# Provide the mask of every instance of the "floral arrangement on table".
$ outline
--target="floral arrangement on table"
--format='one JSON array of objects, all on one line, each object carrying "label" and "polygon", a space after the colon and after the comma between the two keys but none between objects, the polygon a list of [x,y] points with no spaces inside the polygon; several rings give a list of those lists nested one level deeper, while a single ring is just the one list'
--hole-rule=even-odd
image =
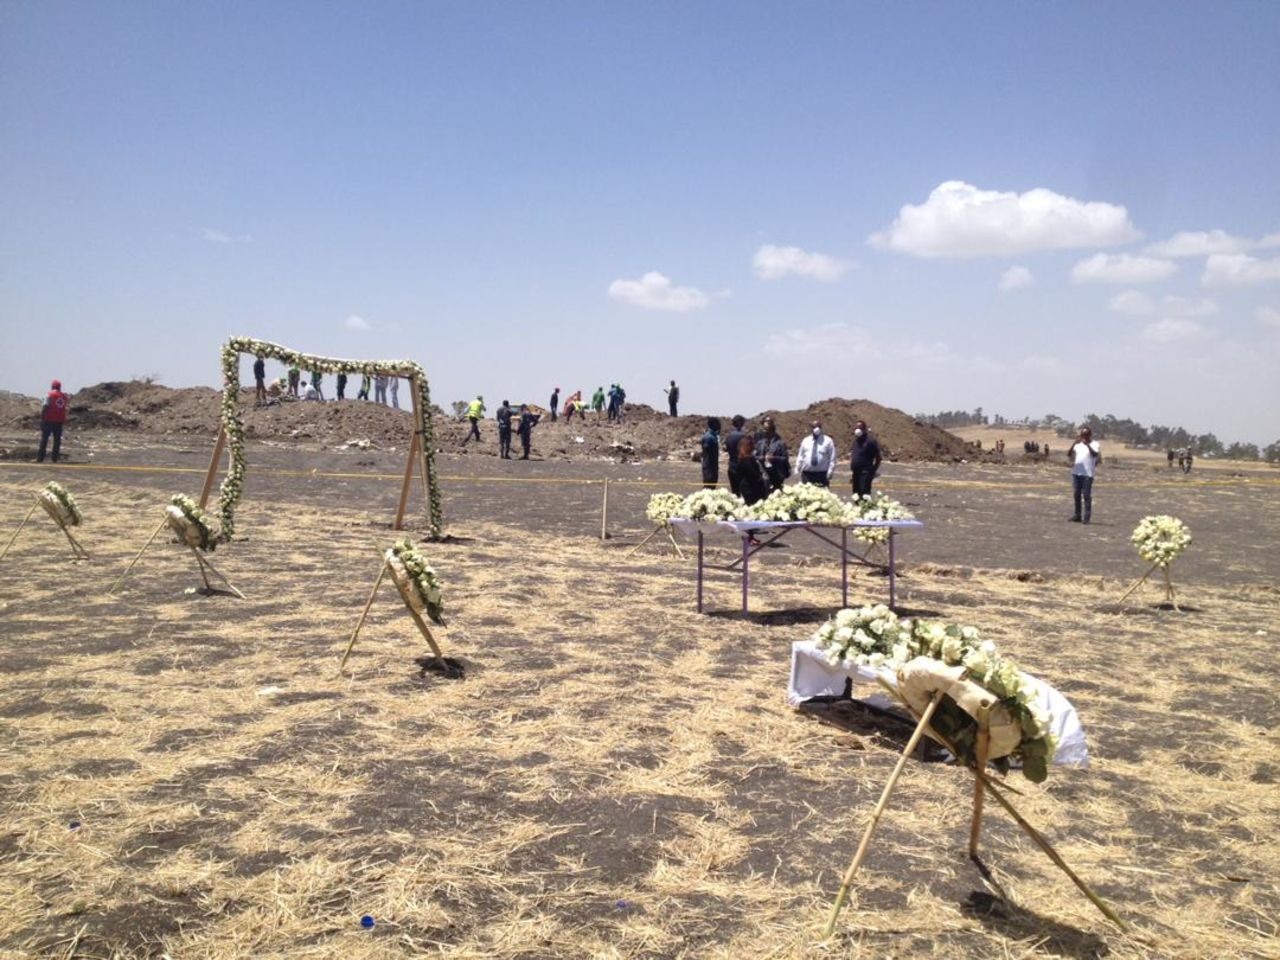
[{"label": "floral arrangement on table", "polygon": [[651,497],[646,508],[646,516],[654,523],[663,526],[668,526],[671,517],[683,517],[682,510],[686,497],[680,494],[671,492],[656,493]]},{"label": "floral arrangement on table", "polygon": [[202,551],[211,552],[216,548],[219,539],[212,527],[206,514],[191,497],[181,494],[174,494],[166,511],[166,517],[171,528],[189,545]]},{"label": "floral arrangement on table", "polygon": [[773,491],[768,497],[747,508],[743,519],[786,522],[801,521],[817,525],[844,526],[850,507],[848,503],[825,487],[807,483],[798,483]]},{"label": "floral arrangement on table", "polygon": [[741,519],[746,509],[746,504],[741,498],[722,488],[701,489],[683,499],[678,517],[709,522]]},{"label": "floral arrangement on table", "polygon": [[244,426],[240,411],[240,355],[245,353],[276,360],[284,364],[321,373],[397,377],[407,378],[418,390],[415,429],[421,436],[421,447],[425,454],[430,516],[429,521],[432,538],[443,536],[443,519],[441,497],[435,466],[429,386],[424,369],[414,361],[360,361],[330,358],[300,353],[274,343],[243,337],[231,337],[222,348],[223,394],[221,404],[221,423],[227,438],[230,466],[221,487],[217,510],[221,540],[229,540],[234,532],[234,512],[243,492],[245,469],[245,447]]},{"label": "floral arrangement on table", "polygon": [[1143,518],[1137,525],[1130,538],[1142,558],[1157,567],[1166,568],[1185,551],[1192,541],[1192,536],[1188,527],[1180,519],[1167,515],[1151,515]]},{"label": "floral arrangement on table", "polygon": [[41,492],[40,496],[46,507],[47,512],[51,507],[59,515],[54,519],[59,519],[68,526],[79,526],[82,522],[83,518],[76,502],[72,496],[62,485],[55,481],[50,481]]},{"label": "floral arrangement on table", "polygon": [[422,553],[409,538],[395,542],[385,553],[393,578],[397,581],[411,606],[419,613],[425,612],[431,621],[444,626],[442,585],[437,575]]},{"label": "floral arrangement on table", "polygon": [[[914,520],[914,516],[903,504],[883,493],[875,493],[863,496],[854,495],[845,516],[845,524],[851,525],[858,521],[875,521]],[[868,543],[883,544],[889,539],[890,529],[886,527],[860,527],[855,529],[855,536]]]},{"label": "floral arrangement on table", "polygon": [[[977,684],[994,697],[1006,727],[1011,727],[1017,745],[991,762],[1002,772],[1008,772],[1010,756],[1021,761],[1023,775],[1034,782],[1044,782],[1056,745],[1051,729],[1051,718],[1038,707],[1036,689],[1013,660],[1001,655],[993,642],[982,637],[976,627],[925,620],[901,619],[883,604],[840,610],[817,630],[812,638],[821,655],[833,666],[855,664],[900,673],[920,657],[963,670],[954,675]],[[961,759],[973,763],[976,746],[977,723],[972,716],[949,699],[943,699],[930,724],[957,751]]]}]

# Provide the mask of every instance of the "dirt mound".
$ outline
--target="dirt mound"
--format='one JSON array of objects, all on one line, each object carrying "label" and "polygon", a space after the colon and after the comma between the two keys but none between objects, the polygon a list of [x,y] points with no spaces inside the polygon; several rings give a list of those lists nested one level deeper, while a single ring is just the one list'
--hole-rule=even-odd
[{"label": "dirt mound", "polygon": [[[546,415],[534,430],[534,453],[543,459],[688,460],[697,458],[700,438],[706,427],[706,415],[689,415],[673,418],[641,403],[627,407],[623,421],[614,424],[595,414],[552,422]],[[253,440],[293,442],[325,448],[354,446],[384,449],[405,447],[411,435],[411,413],[366,401],[318,402],[287,401],[255,409],[252,388],[241,392],[246,435]],[[121,429],[157,434],[217,435],[220,392],[208,387],[175,388],[139,382],[106,382],[82,389],[71,397],[70,426],[75,430]],[[867,401],[832,398],[797,411],[770,411],[793,454],[816,415],[836,442],[843,461],[849,455],[854,421],[865,418],[880,442],[886,459],[955,461],[980,455],[972,445],[941,429],[915,420],[901,411]],[[436,411],[434,422],[436,446],[445,452],[497,456],[496,427],[491,410],[481,427],[482,443],[466,443],[470,423]],[[0,422],[35,429],[39,426],[39,400],[0,393]],[[763,413],[749,419],[747,429],[758,429]],[[727,433],[732,412],[718,414]]]}]

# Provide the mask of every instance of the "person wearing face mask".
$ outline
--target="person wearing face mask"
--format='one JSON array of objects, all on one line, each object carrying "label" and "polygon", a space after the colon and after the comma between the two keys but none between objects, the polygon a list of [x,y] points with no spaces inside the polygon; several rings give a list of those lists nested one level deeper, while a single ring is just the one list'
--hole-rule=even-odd
[{"label": "person wearing face mask", "polygon": [[704,488],[715,488],[718,484],[720,435],[721,423],[718,417],[709,417],[707,421],[707,429],[701,440],[701,464],[702,480]]},{"label": "person wearing face mask", "polygon": [[877,442],[869,433],[865,421],[859,420],[855,423],[854,440],[851,461],[853,494],[861,496],[870,496],[873,478],[877,475],[882,460],[880,447]]},{"label": "person wearing face mask", "polygon": [[800,472],[801,482],[828,487],[836,465],[836,453],[833,441],[824,434],[820,420],[814,420],[811,424],[811,434],[801,441],[797,457],[797,467]]}]

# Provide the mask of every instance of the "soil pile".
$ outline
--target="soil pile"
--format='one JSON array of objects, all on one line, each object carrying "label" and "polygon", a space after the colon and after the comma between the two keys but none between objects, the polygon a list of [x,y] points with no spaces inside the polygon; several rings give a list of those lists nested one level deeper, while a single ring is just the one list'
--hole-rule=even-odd
[{"label": "soil pile", "polygon": [[[689,415],[673,418],[644,404],[628,405],[622,422],[613,423],[592,413],[552,422],[546,414],[534,430],[533,452],[542,459],[689,460],[698,458],[699,440],[706,428],[706,415]],[[241,392],[246,435],[253,440],[294,442],[325,448],[353,447],[383,449],[405,447],[411,435],[411,412],[360,400],[321,403],[301,401],[278,402],[256,409],[252,388]],[[71,430],[126,430],[152,434],[217,435],[221,392],[208,387],[174,388],[139,382],[106,382],[82,389],[72,396],[69,420]],[[851,446],[854,421],[864,418],[879,441],[886,459],[952,461],[981,456],[974,446],[937,427],[920,422],[900,411],[868,401],[832,398],[797,411],[770,411],[793,453],[817,416],[845,459]],[[497,456],[497,432],[491,407],[481,426],[482,443],[466,443],[470,423],[435,410],[435,443],[445,453]],[[39,426],[39,399],[0,393],[0,424],[35,431]],[[748,430],[758,430],[763,413],[748,420]],[[732,412],[718,414],[726,433]],[[401,402],[408,403],[408,389],[401,391]]]}]

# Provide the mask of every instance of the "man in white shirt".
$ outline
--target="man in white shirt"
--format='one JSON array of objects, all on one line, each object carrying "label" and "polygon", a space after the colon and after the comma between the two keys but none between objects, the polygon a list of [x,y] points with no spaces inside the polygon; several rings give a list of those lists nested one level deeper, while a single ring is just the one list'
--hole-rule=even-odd
[{"label": "man in white shirt", "polygon": [[1074,514],[1070,519],[1073,522],[1091,523],[1091,493],[1096,467],[1101,463],[1100,445],[1092,440],[1091,428],[1082,427],[1077,439],[1068,450],[1068,456],[1073,462],[1072,478],[1073,482]]},{"label": "man in white shirt", "polygon": [[811,434],[801,441],[797,457],[797,468],[799,469],[801,482],[828,487],[836,465],[836,453],[833,441],[823,433],[821,422],[815,419],[811,425]]}]

